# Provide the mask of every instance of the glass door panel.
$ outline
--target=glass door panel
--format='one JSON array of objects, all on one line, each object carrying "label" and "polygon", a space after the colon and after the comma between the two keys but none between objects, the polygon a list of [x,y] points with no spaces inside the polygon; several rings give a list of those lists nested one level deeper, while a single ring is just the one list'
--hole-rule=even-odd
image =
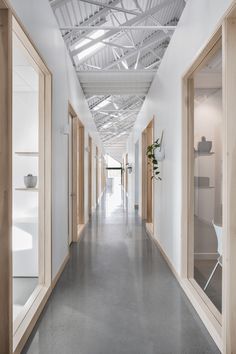
[{"label": "glass door panel", "polygon": [[12,239],[13,251],[13,318],[16,322],[21,316],[25,306],[35,290],[39,282],[39,261],[38,257],[39,251],[39,188],[40,184],[39,175],[39,74],[35,68],[29,55],[15,34],[13,34],[13,115],[12,138],[13,154],[12,158],[13,180],[13,221]]},{"label": "glass door panel", "polygon": [[208,298],[218,311],[222,312],[222,207],[222,137],[222,50],[219,42],[193,74],[189,82],[192,93],[192,117],[193,121],[191,134],[193,138],[193,143],[191,149],[193,149],[191,165],[192,187],[192,208],[193,212],[192,219],[192,227],[193,239],[190,243],[190,262],[189,277],[193,278],[203,296]]}]

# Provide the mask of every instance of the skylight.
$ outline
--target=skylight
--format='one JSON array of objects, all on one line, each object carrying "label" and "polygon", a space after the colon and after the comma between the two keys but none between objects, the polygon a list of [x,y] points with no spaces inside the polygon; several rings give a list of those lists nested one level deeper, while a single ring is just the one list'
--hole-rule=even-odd
[{"label": "skylight", "polygon": [[128,70],[129,68],[126,60],[122,60],[121,62],[125,69]]},{"label": "skylight", "polygon": [[[92,34],[87,37],[90,37],[83,40],[75,46],[75,50],[76,49],[82,48],[82,47],[96,39],[100,38],[105,32],[106,31],[101,29],[94,32]],[[101,42],[93,45],[91,47],[84,50],[77,54],[77,58],[80,60],[81,60],[87,56],[92,54],[98,50],[105,46],[105,44]]]},{"label": "skylight", "polygon": [[106,100],[103,101],[96,105],[93,109],[95,111],[99,110],[99,109],[104,107],[110,103],[110,101]]}]

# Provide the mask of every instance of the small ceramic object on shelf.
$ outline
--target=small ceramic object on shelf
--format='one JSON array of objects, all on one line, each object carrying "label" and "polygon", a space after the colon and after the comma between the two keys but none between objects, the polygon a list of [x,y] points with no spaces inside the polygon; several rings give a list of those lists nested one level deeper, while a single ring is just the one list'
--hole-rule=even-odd
[{"label": "small ceramic object on shelf", "polygon": [[24,183],[27,189],[28,188],[35,188],[37,184],[37,176],[34,176],[31,174],[26,175],[28,176],[24,176]]},{"label": "small ceramic object on shelf", "polygon": [[205,137],[203,135],[200,142],[198,142],[198,153],[210,153],[210,152],[212,148],[212,141],[207,141]]}]

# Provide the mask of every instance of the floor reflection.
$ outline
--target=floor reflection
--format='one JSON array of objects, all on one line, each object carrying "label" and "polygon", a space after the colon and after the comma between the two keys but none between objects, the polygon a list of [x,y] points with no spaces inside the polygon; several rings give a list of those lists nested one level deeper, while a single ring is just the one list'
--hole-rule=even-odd
[{"label": "floor reflection", "polygon": [[90,223],[86,226],[81,242],[72,245],[70,259],[39,323],[31,336],[23,353],[62,354],[66,353],[73,354],[171,354],[187,354],[220,353],[215,345],[178,284],[155,245],[151,242],[147,235],[143,224],[136,212],[130,210],[124,206],[126,197],[120,184],[114,184],[112,189],[107,190],[100,205],[92,216]]}]

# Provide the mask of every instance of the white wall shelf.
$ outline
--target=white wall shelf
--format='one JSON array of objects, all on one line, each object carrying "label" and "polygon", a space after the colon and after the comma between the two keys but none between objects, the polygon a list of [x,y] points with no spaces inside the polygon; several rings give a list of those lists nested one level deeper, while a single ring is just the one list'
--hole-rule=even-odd
[{"label": "white wall shelf", "polygon": [[21,191],[34,192],[38,192],[38,188],[15,188],[16,191]]},{"label": "white wall shelf", "polygon": [[203,153],[196,151],[194,151],[195,157],[204,156],[211,156],[215,154],[215,152]]},{"label": "white wall shelf", "polygon": [[19,156],[22,156],[29,157],[27,156],[32,157],[38,157],[39,155],[39,153],[37,152],[15,152],[15,154]]}]

